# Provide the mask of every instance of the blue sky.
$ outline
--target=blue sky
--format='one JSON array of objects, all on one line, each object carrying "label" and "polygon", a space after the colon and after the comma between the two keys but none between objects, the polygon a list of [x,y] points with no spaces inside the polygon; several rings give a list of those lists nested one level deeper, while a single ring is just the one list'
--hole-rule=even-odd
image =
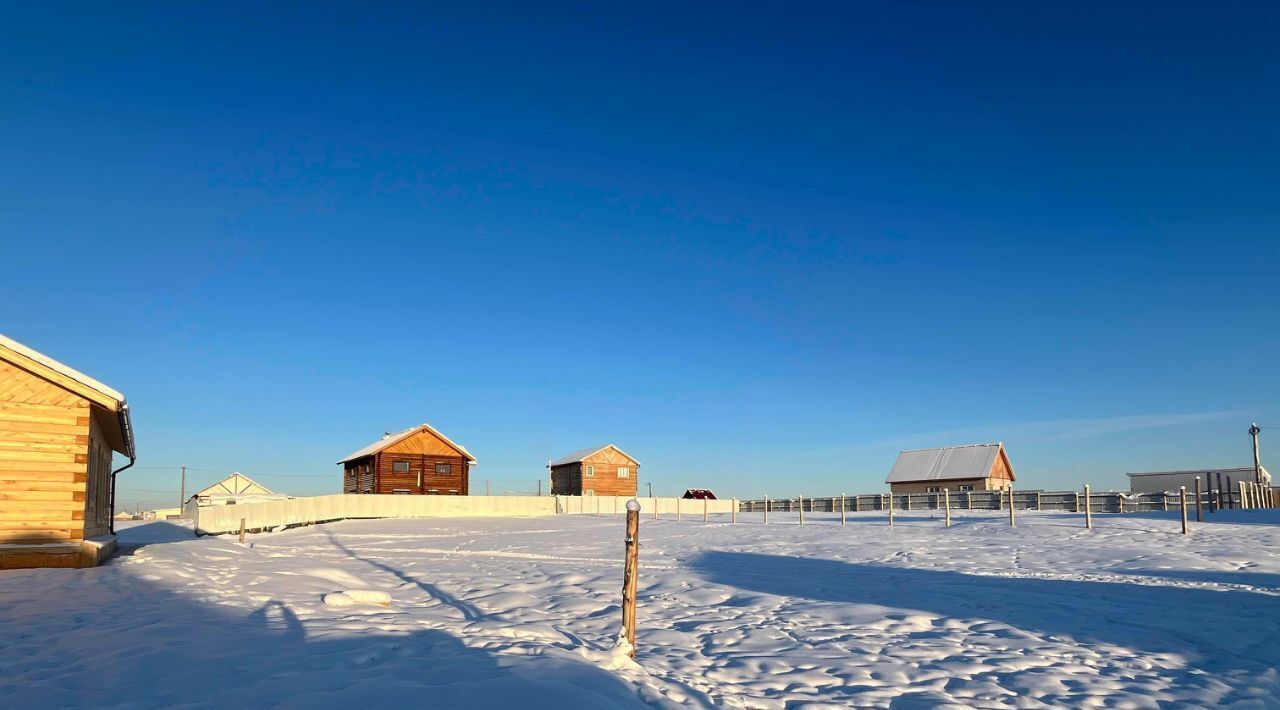
[{"label": "blue sky", "polygon": [[613,441],[642,460],[641,479],[666,494],[694,485],[740,496],[875,492],[899,449],[1005,440],[1022,487],[1123,486],[1124,470],[1249,464],[1248,423],[1279,427],[1280,95],[1279,10],[1269,5],[1147,7],[887,3],[685,4],[446,7],[287,6],[11,8],[0,36],[0,331],[125,391],[134,409],[142,459],[123,483],[122,503],[176,500],[176,465],[192,466],[191,487],[238,469],[288,493],[321,493],[340,485],[336,459],[387,432],[427,420],[477,454],[472,484],[531,491],[549,456]]}]

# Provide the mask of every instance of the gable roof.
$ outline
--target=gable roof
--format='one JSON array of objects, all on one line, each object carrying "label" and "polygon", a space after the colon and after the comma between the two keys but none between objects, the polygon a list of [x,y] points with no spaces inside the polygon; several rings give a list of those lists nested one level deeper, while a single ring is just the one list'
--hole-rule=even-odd
[{"label": "gable roof", "polygon": [[213,496],[258,495],[274,495],[274,492],[239,472],[235,472],[226,478],[194,494],[196,497]]},{"label": "gable roof", "polygon": [[382,438],[348,455],[336,463],[340,464],[374,454],[409,437],[422,431],[427,431],[466,457],[470,463],[476,463],[476,459],[463,447],[442,434],[428,424],[424,423],[399,432],[386,435]]},{"label": "gable roof", "polygon": [[613,444],[605,444],[597,446],[579,449],[549,463],[549,466],[553,467],[580,462],[608,448],[612,448],[619,453],[639,466],[640,462]]},{"label": "gable roof", "polygon": [[[1252,465],[1247,467],[1237,467],[1191,470],[1156,471],[1150,472],[1130,472],[1126,474],[1129,478],[1137,477],[1167,475],[1198,475],[1220,473],[1246,475],[1252,477],[1256,471]],[[1265,467],[1260,465],[1259,469],[1265,478],[1269,478],[1270,474]]]},{"label": "gable roof", "polygon": [[87,375],[5,336],[0,334],[0,359],[8,362],[104,408],[117,415],[118,437],[110,435],[109,440],[115,439],[111,446],[131,458],[135,458],[135,444],[129,408],[124,395]]},{"label": "gable roof", "polygon": [[[1002,443],[993,443],[927,449],[901,452],[889,474],[886,483],[983,478],[988,477],[996,460],[1003,448]],[[1013,479],[1012,466],[1009,477]]]}]

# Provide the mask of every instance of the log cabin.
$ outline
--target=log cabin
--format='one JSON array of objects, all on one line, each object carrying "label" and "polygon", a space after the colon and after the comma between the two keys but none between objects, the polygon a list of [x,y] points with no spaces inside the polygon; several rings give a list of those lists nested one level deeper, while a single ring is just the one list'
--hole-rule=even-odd
[{"label": "log cabin", "polygon": [[548,464],[551,471],[551,487],[553,495],[590,496],[635,496],[638,489],[638,469],[641,463],[612,444],[607,444],[575,451]]},{"label": "log cabin", "polygon": [[[114,516],[116,474],[132,465],[137,456],[129,408],[123,395],[88,376],[0,334],[0,569],[38,567],[87,567],[99,564],[115,551]],[[113,468],[113,451],[129,458],[129,463],[117,469]]]},{"label": "log cabin", "polygon": [[994,443],[905,451],[900,453],[886,481],[894,494],[923,493],[940,493],[944,490],[958,491],[1008,490],[1016,480],[1003,443]]},{"label": "log cabin", "polygon": [[465,448],[449,439],[426,423],[396,433],[384,435],[382,439],[354,452],[337,463],[343,466],[344,476],[343,492],[349,494],[465,495],[469,495],[469,469],[477,461]]}]

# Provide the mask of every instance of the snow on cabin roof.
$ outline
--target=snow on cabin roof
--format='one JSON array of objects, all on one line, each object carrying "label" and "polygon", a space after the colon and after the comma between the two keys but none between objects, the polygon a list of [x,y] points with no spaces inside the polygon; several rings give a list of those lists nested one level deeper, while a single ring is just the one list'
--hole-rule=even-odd
[{"label": "snow on cabin roof", "polygon": [[476,459],[463,447],[448,438],[428,424],[424,423],[399,432],[386,434],[383,438],[348,455],[336,463],[341,464],[376,453],[423,430],[430,432],[448,445],[459,451],[472,463],[476,463]]},{"label": "snow on cabin roof", "polygon": [[984,478],[988,476],[1002,447],[1002,443],[994,443],[905,451],[900,453],[885,482],[890,483],[977,478]]},{"label": "snow on cabin roof", "polygon": [[95,391],[121,404],[125,402],[124,395],[100,382],[58,361],[0,334],[0,345],[42,365]]},{"label": "snow on cabin roof", "polygon": [[587,458],[607,448],[612,448],[633,461],[638,467],[641,463],[615,445],[611,444],[600,445],[577,450],[566,455],[560,458],[550,462],[549,466],[553,467],[563,465],[581,462]]}]

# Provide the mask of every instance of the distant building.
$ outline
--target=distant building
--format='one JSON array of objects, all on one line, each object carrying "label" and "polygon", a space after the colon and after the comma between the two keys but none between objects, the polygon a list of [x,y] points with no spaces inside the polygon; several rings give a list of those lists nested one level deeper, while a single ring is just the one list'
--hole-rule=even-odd
[{"label": "distant building", "polygon": [[713,491],[709,489],[686,489],[682,497],[684,499],[696,499],[717,500],[717,498]]},{"label": "distant building", "polygon": [[553,495],[591,496],[595,495],[610,496],[635,496],[638,489],[638,469],[641,463],[612,444],[577,450],[549,463]]},{"label": "distant building", "polygon": [[923,493],[949,491],[980,491],[1009,489],[1016,479],[1002,442],[909,451],[900,453],[886,480],[893,493]]},{"label": "distant building", "polygon": [[[6,337],[0,335],[0,440],[5,444],[0,449],[0,489],[4,494],[0,509],[0,568],[95,566],[108,557],[116,546],[113,524],[115,475],[136,460],[130,411],[123,395],[90,377]],[[113,468],[113,451],[129,458],[129,464]]]},{"label": "distant building", "polygon": [[[1158,493],[1168,491],[1177,491],[1184,486],[1190,491],[1194,491],[1195,481],[1199,477],[1203,490],[1239,491],[1239,482],[1255,483],[1255,471],[1253,466],[1215,469],[1151,472],[1127,473],[1131,493]],[[1263,486],[1271,486],[1271,477],[1264,467],[1260,467]]]},{"label": "distant building", "polygon": [[[282,494],[277,494],[241,473],[235,472],[224,479],[194,494],[188,501],[202,507],[207,506],[232,505],[279,500],[287,500],[289,496]],[[172,509],[164,509],[156,512],[155,518],[159,518],[162,511],[166,517],[170,514],[178,515],[179,511]]]},{"label": "distant building", "polygon": [[338,462],[343,468],[343,492],[349,494],[469,495],[469,469],[477,460],[464,448],[425,423],[397,433],[384,435],[381,439],[349,455]]}]

